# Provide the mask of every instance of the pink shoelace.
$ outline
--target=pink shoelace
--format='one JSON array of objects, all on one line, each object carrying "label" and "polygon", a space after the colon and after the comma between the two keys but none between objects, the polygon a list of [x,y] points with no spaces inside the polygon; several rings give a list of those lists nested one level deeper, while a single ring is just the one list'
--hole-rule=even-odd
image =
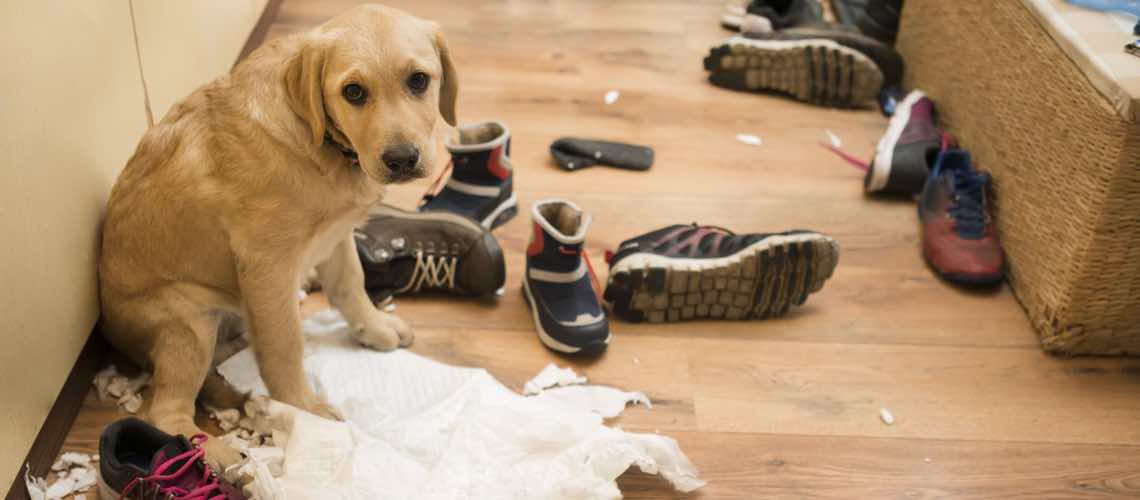
[{"label": "pink shoelace", "polygon": [[[127,498],[127,495],[137,487],[141,488],[146,483],[151,483],[157,485],[159,492],[176,500],[226,500],[220,481],[204,461],[205,452],[199,445],[209,438],[203,434],[197,434],[190,439],[193,449],[162,461],[154,470],[150,476],[142,477],[137,477],[128,483],[120,496],[120,500]],[[162,486],[163,483],[175,481],[187,474],[194,474],[192,467],[196,464],[202,464],[202,476],[194,488],[190,489],[179,486]],[[179,462],[183,462],[181,466],[171,472],[167,473],[168,469],[172,468]]]},{"label": "pink shoelace", "polygon": [[[831,151],[854,167],[865,172],[870,169],[870,163],[863,161],[842,149],[826,142],[820,141],[819,144],[822,147]],[[947,150],[950,146],[957,147],[957,141],[953,136],[946,132],[942,132],[941,149],[943,151]]]}]

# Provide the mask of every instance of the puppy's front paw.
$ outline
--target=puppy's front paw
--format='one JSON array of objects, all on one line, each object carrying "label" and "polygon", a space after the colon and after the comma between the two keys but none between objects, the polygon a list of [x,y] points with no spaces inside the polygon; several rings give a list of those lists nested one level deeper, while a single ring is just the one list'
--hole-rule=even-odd
[{"label": "puppy's front paw", "polygon": [[399,317],[392,314],[373,310],[367,317],[364,323],[354,328],[353,337],[362,344],[373,349],[384,351],[391,350],[401,346],[407,346],[411,344],[413,339],[413,334],[409,325]]}]

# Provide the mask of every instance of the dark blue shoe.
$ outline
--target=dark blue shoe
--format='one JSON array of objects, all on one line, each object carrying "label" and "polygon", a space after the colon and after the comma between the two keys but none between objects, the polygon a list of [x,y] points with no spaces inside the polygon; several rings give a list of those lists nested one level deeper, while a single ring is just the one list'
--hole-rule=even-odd
[{"label": "dark blue shoe", "polygon": [[563,353],[598,354],[605,350],[611,340],[607,317],[602,308],[595,276],[583,249],[585,236],[591,220],[577,206],[567,201],[551,199],[537,202],[532,209],[533,233],[527,249],[526,273],[523,283],[523,289],[533,313],[536,327],[540,339],[547,348]]},{"label": "dark blue shoe", "polygon": [[[420,207],[420,212],[439,211],[452,212],[469,218],[487,229],[493,229],[507,222],[517,214],[517,199],[512,187],[513,171],[510,159],[510,135],[506,126],[496,121],[458,127],[455,135],[447,139],[446,146],[451,154],[450,175],[440,190],[425,195]],[[445,170],[440,179],[448,175]]]}]

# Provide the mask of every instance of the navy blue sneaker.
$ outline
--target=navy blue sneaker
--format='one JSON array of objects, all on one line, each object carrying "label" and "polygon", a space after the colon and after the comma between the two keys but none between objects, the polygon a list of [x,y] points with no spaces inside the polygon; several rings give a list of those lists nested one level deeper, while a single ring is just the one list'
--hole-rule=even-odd
[{"label": "navy blue sneaker", "polygon": [[505,125],[497,122],[486,122],[458,127],[455,136],[448,137],[445,144],[452,156],[450,164],[437,180],[437,184],[451,172],[444,185],[436,191],[435,185],[424,198],[419,208],[420,212],[445,211],[459,214],[477,222],[486,229],[493,229],[507,222],[517,214],[517,198],[512,189],[513,171],[510,159],[510,135]]},{"label": "navy blue sneaker", "polygon": [[605,350],[610,340],[608,321],[601,304],[596,278],[584,250],[584,240],[591,218],[569,201],[551,199],[537,202],[532,209],[533,233],[527,249],[526,272],[523,282],[523,289],[532,311],[539,338],[547,348],[563,353],[598,354]]}]

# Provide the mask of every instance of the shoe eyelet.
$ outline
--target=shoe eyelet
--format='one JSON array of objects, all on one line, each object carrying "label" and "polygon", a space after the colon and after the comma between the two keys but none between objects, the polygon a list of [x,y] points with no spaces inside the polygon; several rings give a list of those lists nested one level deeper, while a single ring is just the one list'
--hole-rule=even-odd
[{"label": "shoe eyelet", "polygon": [[403,250],[406,244],[406,239],[402,238],[395,238],[391,240],[391,245],[394,251],[398,251]]}]

